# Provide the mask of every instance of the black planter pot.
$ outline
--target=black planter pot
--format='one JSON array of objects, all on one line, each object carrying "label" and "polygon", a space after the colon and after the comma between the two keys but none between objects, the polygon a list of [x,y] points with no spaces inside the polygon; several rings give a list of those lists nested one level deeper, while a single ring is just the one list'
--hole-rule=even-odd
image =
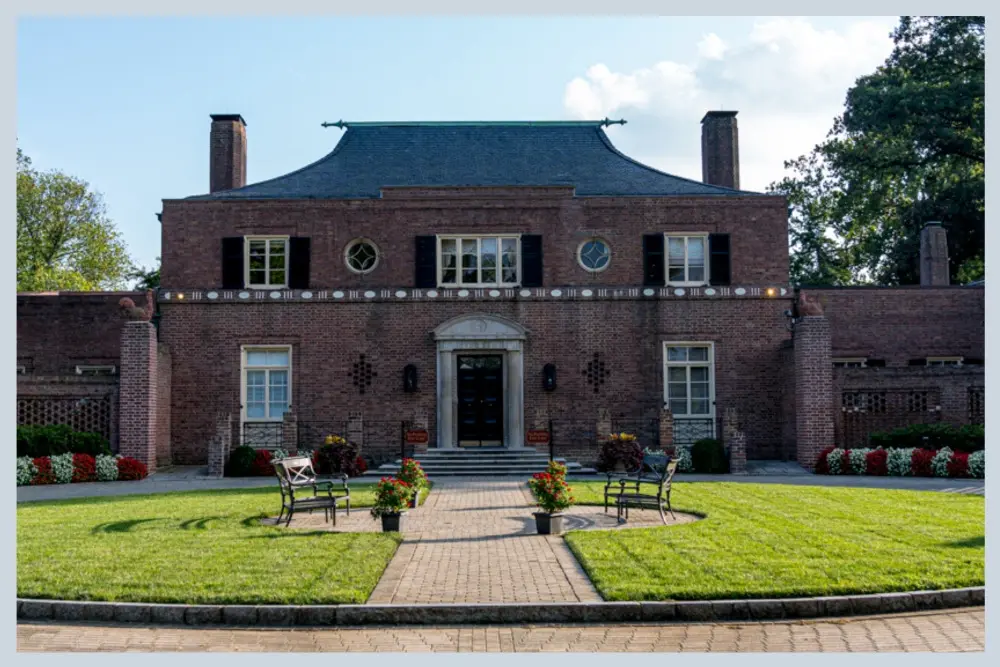
[{"label": "black planter pot", "polygon": [[536,521],[536,526],[538,534],[547,535],[551,534],[556,535],[562,534],[563,530],[564,516],[562,513],[552,513],[538,512],[533,514]]},{"label": "black planter pot", "polygon": [[382,527],[383,532],[402,532],[402,529],[406,512],[403,512],[381,515]]}]

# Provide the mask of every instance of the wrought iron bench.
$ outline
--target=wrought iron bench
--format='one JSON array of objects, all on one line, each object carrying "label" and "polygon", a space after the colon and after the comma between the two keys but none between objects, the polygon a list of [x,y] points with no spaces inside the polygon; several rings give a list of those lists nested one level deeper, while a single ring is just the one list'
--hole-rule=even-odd
[{"label": "wrought iron bench", "polygon": [[[615,498],[618,522],[622,521],[623,509],[626,522],[628,520],[628,508],[655,509],[659,512],[662,522],[666,523],[664,508],[674,517],[670,501],[672,479],[679,462],[664,455],[646,455],[643,460],[643,467],[634,475],[620,476],[613,480],[611,475],[605,490],[605,512],[607,508],[608,498]],[[616,492],[609,487],[616,481],[619,487]]]},{"label": "wrought iron bench", "polygon": [[625,491],[624,486],[628,486],[634,494],[640,491],[640,483],[645,482],[658,483],[663,469],[671,458],[662,454],[644,454],[638,467],[634,470],[623,472],[608,472],[606,485],[604,491],[604,508],[606,514],[610,503],[620,494]]},{"label": "wrought iron bench", "polygon": [[[348,517],[350,513],[350,494],[347,474],[335,477],[320,477],[315,473],[311,458],[302,456],[281,459],[273,462],[275,473],[278,479],[282,497],[282,507],[277,521],[279,524],[287,510],[286,528],[295,512],[323,509],[326,521],[332,517],[334,527],[336,523],[336,511],[339,504],[345,504]],[[308,489],[312,489],[312,496],[308,495]]]}]

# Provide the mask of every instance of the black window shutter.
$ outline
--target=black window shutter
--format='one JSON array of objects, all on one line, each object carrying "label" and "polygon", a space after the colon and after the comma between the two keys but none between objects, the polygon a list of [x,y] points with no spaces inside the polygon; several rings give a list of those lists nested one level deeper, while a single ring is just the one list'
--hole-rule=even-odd
[{"label": "black window shutter", "polygon": [[222,289],[242,289],[244,285],[244,237],[224,237],[222,241]]},{"label": "black window shutter", "polygon": [[521,235],[521,248],[522,270],[521,285],[525,287],[541,287],[543,283],[543,258],[542,235]]},{"label": "black window shutter", "polygon": [[664,251],[664,234],[648,234],[643,236],[643,269],[644,273],[643,284],[647,286],[663,286],[665,282]]},{"label": "black window shutter", "polygon": [[436,237],[432,235],[416,237],[415,252],[415,288],[432,288],[437,286],[437,248]]},{"label": "black window shutter", "polygon": [[730,234],[709,234],[709,261],[710,269],[709,284],[714,285],[729,285],[731,280]]},{"label": "black window shutter", "polygon": [[310,237],[290,237],[289,242],[289,254],[288,285],[289,289],[308,289],[310,278]]}]

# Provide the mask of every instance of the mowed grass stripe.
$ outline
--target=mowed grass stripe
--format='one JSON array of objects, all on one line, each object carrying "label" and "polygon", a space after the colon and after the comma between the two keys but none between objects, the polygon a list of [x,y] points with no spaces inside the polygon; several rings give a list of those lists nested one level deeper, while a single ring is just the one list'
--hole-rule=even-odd
[{"label": "mowed grass stripe", "polygon": [[[671,498],[675,509],[703,514],[707,518],[691,524],[619,531],[575,531],[566,536],[568,543],[605,600],[680,600],[779,597],[872,593],[971,586],[984,584],[984,501],[983,497],[927,492],[731,483],[676,483]],[[579,504],[603,504],[603,483],[578,481],[571,484]]]},{"label": "mowed grass stripe", "polygon": [[[17,590],[20,597],[83,600],[237,604],[316,604],[365,603],[399,544],[398,536],[379,533],[335,533],[261,526],[260,518],[277,515],[281,498],[275,487],[70,500],[19,504],[17,511]],[[372,504],[372,484],[359,484],[352,487],[352,509]]]}]

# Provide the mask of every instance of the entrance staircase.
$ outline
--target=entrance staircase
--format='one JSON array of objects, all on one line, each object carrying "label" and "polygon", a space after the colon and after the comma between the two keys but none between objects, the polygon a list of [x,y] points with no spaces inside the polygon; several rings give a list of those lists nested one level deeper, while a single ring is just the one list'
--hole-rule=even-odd
[{"label": "entrance staircase", "polygon": [[[415,457],[420,463],[429,478],[448,476],[515,476],[526,477],[545,470],[549,461],[547,453],[528,448],[514,450],[503,448],[468,448],[447,450],[432,449]],[[401,462],[397,460],[363,473],[367,477],[378,477],[397,474]],[[568,474],[573,475],[594,474],[594,469],[586,468],[577,463],[558,458],[556,460],[566,465]]]}]

